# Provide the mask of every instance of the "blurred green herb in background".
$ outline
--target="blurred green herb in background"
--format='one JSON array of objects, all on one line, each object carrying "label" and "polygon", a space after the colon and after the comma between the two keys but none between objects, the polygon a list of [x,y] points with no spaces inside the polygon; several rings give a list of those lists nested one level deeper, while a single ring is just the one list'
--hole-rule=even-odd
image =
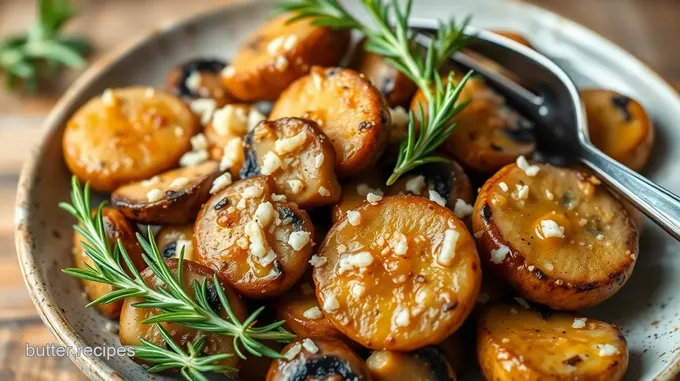
[{"label": "blurred green herb in background", "polygon": [[4,72],[7,89],[15,89],[20,79],[29,91],[33,92],[37,91],[40,78],[47,72],[52,72],[64,67],[80,69],[86,65],[85,56],[91,51],[89,42],[83,36],[61,36],[60,32],[64,25],[76,15],[75,10],[69,6],[67,0],[38,0],[38,20],[28,31],[25,35],[9,36],[0,40],[0,72]]}]

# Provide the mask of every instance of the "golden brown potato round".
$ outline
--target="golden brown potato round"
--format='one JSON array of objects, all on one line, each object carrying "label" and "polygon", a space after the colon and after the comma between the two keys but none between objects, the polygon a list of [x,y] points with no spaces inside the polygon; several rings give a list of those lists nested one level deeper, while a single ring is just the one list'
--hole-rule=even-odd
[{"label": "golden brown potato round", "polygon": [[[470,100],[469,104],[462,110],[454,120],[458,122],[458,126],[442,146],[463,165],[483,174],[490,174],[504,166],[513,162],[521,155],[527,156],[534,152],[535,146],[535,139],[530,125],[521,116],[506,105],[504,98],[487,86],[480,77],[472,77],[468,81],[461,92],[459,102]],[[417,113],[419,103],[422,107],[427,118],[427,106],[424,94],[418,90],[411,103],[411,110]],[[457,77],[458,82],[462,78]]]},{"label": "golden brown potato round", "polygon": [[184,259],[194,261],[196,261],[193,239],[193,233],[194,223],[183,225],[166,225],[162,227],[156,236],[156,240],[157,246],[165,259],[174,258],[179,258],[182,248],[184,248]]},{"label": "golden brown potato round", "polygon": [[608,90],[586,90],[581,92],[581,97],[584,103],[588,119],[590,139],[595,146],[614,159],[636,171],[640,171],[647,162],[654,143],[654,125],[644,108],[636,101],[624,95]]},{"label": "golden brown potato round", "polygon": [[451,365],[442,350],[436,346],[428,346],[410,353],[404,353],[385,350],[374,351],[366,361],[367,366],[371,375],[373,381],[456,381],[457,377]]},{"label": "golden brown potato round", "polygon": [[166,77],[165,84],[166,91],[176,96],[182,98],[187,104],[196,99],[214,99],[216,107],[221,107],[228,103],[233,102],[233,99],[228,93],[222,84],[221,73],[226,65],[224,61],[217,59],[198,58],[193,60],[186,62],[171,69]]},{"label": "golden brown potato round", "polygon": [[[458,204],[458,217],[463,218],[469,215],[467,208],[464,214],[461,208],[466,208],[474,202],[474,192],[470,180],[460,165],[453,160],[447,163],[432,163],[421,166],[403,176],[391,186],[384,185],[387,178],[384,173],[380,173],[376,170],[369,170],[360,176],[347,183],[343,186],[342,195],[338,203],[333,206],[333,222],[336,222],[345,216],[347,212],[366,202],[366,196],[370,191],[382,196],[387,195],[397,195],[410,194],[430,198],[430,191],[434,191],[446,201],[445,206],[455,211]],[[462,200],[463,204],[457,200]]]},{"label": "golden brown potato round", "polygon": [[403,106],[407,106],[417,89],[416,84],[408,77],[387,63],[386,57],[365,51],[365,38],[357,48],[354,56],[352,60],[352,68],[361,73],[363,73],[382,94],[390,107]]},{"label": "golden brown potato round", "polygon": [[222,79],[227,89],[237,98],[243,101],[270,100],[276,99],[286,87],[299,78],[308,73],[312,65],[333,66],[339,63],[350,43],[350,32],[346,30],[336,30],[312,25],[313,20],[302,20],[287,24],[291,14],[283,14],[262,25],[240,48],[232,62],[222,73]]},{"label": "golden brown potato round", "polygon": [[494,274],[501,278],[527,299],[561,310],[576,310],[597,304],[614,294],[627,281],[633,269],[638,253],[638,232],[625,207],[594,177],[583,171],[529,163],[520,159],[518,163],[505,167],[485,183],[475,204],[473,216],[473,226],[483,264]]},{"label": "golden brown potato round", "polygon": [[526,37],[518,33],[513,31],[501,30],[491,30],[492,32],[502,36],[508,38],[525,46],[533,49],[534,48],[530,42],[526,39]]},{"label": "golden brown potato round", "polygon": [[[139,308],[132,306],[143,300],[139,298],[128,298],[124,300],[120,320],[120,329],[119,334],[121,345],[141,345],[140,338],[164,348],[166,343],[154,324],[142,324],[142,321],[158,314],[158,310],[146,308]],[[183,261],[183,288],[193,300],[195,294],[193,286],[195,281],[201,282],[206,278],[208,291],[208,302],[215,312],[223,318],[228,319],[228,315],[221,304],[213,282],[213,271],[206,267],[190,261]],[[233,345],[233,338],[228,336],[208,333],[203,353],[207,355],[222,353],[234,354],[218,363],[223,366],[238,367],[239,358],[235,353]],[[188,341],[194,341],[205,333],[174,323],[161,323],[163,327],[177,344],[185,348]],[[238,295],[220,280],[220,285],[235,316],[242,322],[247,316],[247,310],[245,305]],[[148,269],[141,274],[145,282],[149,287],[156,287],[156,276]],[[170,259],[166,262],[172,273],[176,273],[179,263],[177,259]]]},{"label": "golden brown potato round", "polygon": [[284,118],[272,121],[264,121],[247,134],[244,142],[245,162],[240,174],[241,179],[259,175],[271,175],[276,183],[276,189],[290,201],[294,202],[304,209],[312,208],[337,202],[341,194],[341,188],[335,173],[335,153],[332,143],[313,121],[299,118]]},{"label": "golden brown potato round", "polygon": [[539,381],[577,380],[588,381],[616,381],[622,379],[628,365],[628,350],[626,342],[620,329],[614,325],[575,314],[554,312],[549,316],[542,316],[532,310],[506,305],[498,305],[488,309],[478,322],[477,339],[477,352],[480,365],[486,379],[504,381],[516,380]]},{"label": "golden brown potato round", "polygon": [[194,232],[198,261],[220,273],[239,293],[252,297],[265,297],[278,295],[286,291],[301,278],[307,268],[313,249],[314,227],[307,213],[292,203],[273,201],[275,185],[273,179],[267,176],[259,176],[236,182],[214,194],[203,206],[196,220]]},{"label": "golden brown potato round", "polygon": [[384,150],[388,138],[391,121],[388,106],[379,91],[361,74],[349,69],[313,67],[310,74],[299,79],[288,87],[274,105],[270,119],[278,119],[284,117],[307,117],[315,121],[332,142],[336,153],[336,169],[339,175],[344,176],[355,175],[375,163]]},{"label": "golden brown potato round", "polygon": [[336,339],[328,338],[313,337],[300,339],[292,342],[283,349],[282,353],[284,358],[273,361],[266,378],[267,381],[315,380],[322,381],[340,380],[371,381],[370,375],[363,360],[344,343]]},{"label": "golden brown potato round", "polygon": [[71,172],[84,181],[89,181],[92,188],[101,192],[111,192],[123,184],[148,178],[175,166],[181,157],[190,147],[190,139],[199,129],[198,121],[189,108],[178,98],[163,92],[144,87],[130,87],[105,91],[103,95],[93,98],[78,110],[67,123],[62,142],[65,161]]},{"label": "golden brown potato round", "polygon": [[[104,228],[105,233],[110,245],[114,245],[119,240],[121,241],[137,270],[140,271],[144,269],[146,265],[142,258],[142,250],[136,238],[136,234],[137,230],[134,224],[116,209],[107,207],[102,209]],[[94,266],[94,262],[85,252],[81,242],[87,242],[85,238],[77,232],[74,232],[73,245],[73,253],[75,268],[87,269],[87,266]],[[85,280],[81,280],[84,290],[90,301],[115,291],[115,287],[107,284]],[[101,314],[108,318],[115,318],[119,316],[123,302],[121,300],[107,304],[101,304],[94,306]]]},{"label": "golden brown potato round", "polygon": [[212,161],[208,161],[192,167],[185,167],[171,170],[149,179],[125,185],[115,190],[111,196],[113,205],[129,218],[140,223],[153,224],[185,224],[194,220],[201,206],[210,196],[210,192],[213,182],[219,176],[218,164]]},{"label": "golden brown potato round", "polygon": [[438,343],[458,329],[474,306],[481,280],[481,271],[474,240],[461,221],[450,210],[424,198],[415,196],[390,196],[380,200],[373,198],[355,210],[356,218],[345,218],[335,224],[320,247],[314,271],[317,298],[326,315],[337,328],[351,339],[368,348],[407,351]]},{"label": "golden brown potato round", "polygon": [[350,344],[350,341],[325,317],[316,297],[314,287],[311,282],[303,282],[298,287],[294,287],[276,300],[275,312],[277,320],[283,320],[286,322],[285,327],[295,334],[301,337],[324,337],[338,339]]}]

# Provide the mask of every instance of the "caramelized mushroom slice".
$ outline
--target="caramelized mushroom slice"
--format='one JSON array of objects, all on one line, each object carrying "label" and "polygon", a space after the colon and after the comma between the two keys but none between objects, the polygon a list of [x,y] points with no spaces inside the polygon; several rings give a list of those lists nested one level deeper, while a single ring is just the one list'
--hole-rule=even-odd
[{"label": "caramelized mushroom slice", "polygon": [[[106,237],[110,245],[114,245],[119,240],[121,241],[137,270],[140,271],[144,269],[146,265],[142,258],[142,250],[136,238],[137,229],[134,224],[130,221],[119,211],[114,208],[107,207],[102,209],[102,213]],[[86,269],[94,266],[94,262],[85,252],[82,245],[83,242],[89,243],[82,235],[74,231],[73,244],[73,255],[75,268]],[[86,280],[81,280],[85,293],[90,301],[97,299],[116,290],[112,285]],[[99,304],[94,307],[107,318],[117,318],[120,313],[123,302],[121,300],[107,304]]]},{"label": "caramelized mushroom slice", "polygon": [[620,329],[614,325],[572,313],[553,313],[549,316],[541,316],[536,311],[507,305],[499,305],[490,308],[483,314],[478,323],[477,336],[477,352],[482,371],[486,379],[503,381],[518,380],[539,380],[543,381],[574,380],[613,381],[622,380],[628,365],[628,350],[626,342]]},{"label": "caramelized mushroom slice", "polygon": [[220,74],[227,64],[224,61],[219,59],[197,58],[177,66],[170,70],[165,81],[165,87],[168,92],[183,99],[190,104],[193,100],[200,99],[210,99],[214,101],[216,107],[221,107],[226,104],[234,102],[223,86]]},{"label": "caramelized mushroom slice", "polygon": [[[159,313],[154,309],[134,307],[134,304],[143,301],[139,298],[128,298],[124,300],[120,320],[120,330],[119,334],[121,345],[141,345],[140,338],[165,348],[164,340],[154,324],[142,324],[143,321]],[[226,353],[232,356],[219,362],[222,366],[238,367],[239,359],[235,352],[233,344],[233,338],[228,336],[198,331],[175,323],[161,323],[172,339],[178,344],[184,347],[188,341],[194,341],[202,335],[208,335],[203,353],[207,355]],[[183,261],[183,288],[192,299],[195,295],[194,286],[196,281],[201,282],[205,279],[207,283],[207,290],[208,301],[212,309],[225,320],[229,318],[220,302],[213,280],[213,271],[206,267],[190,261]],[[227,284],[219,283],[235,316],[242,322],[247,316],[247,308],[240,298]],[[150,287],[157,287],[157,279],[151,270],[147,269],[141,274],[146,284]],[[173,274],[177,271],[179,260],[170,259],[165,261]]]},{"label": "caramelized mushroom slice", "polygon": [[312,254],[314,228],[310,219],[306,212],[298,208],[295,204],[277,201],[281,196],[274,194],[275,184],[271,177],[259,176],[236,182],[214,194],[203,206],[195,222],[194,235],[198,261],[220,273],[238,292],[249,297],[267,297],[283,293],[301,278],[308,266],[308,262]]},{"label": "caramelized mushroom slice", "polygon": [[527,299],[561,310],[576,310],[594,305],[610,297],[622,287],[632,272],[638,253],[638,232],[625,207],[594,177],[583,171],[529,163],[521,158],[518,163],[505,167],[485,183],[476,201],[473,216],[473,228],[483,262],[490,272],[501,278]]},{"label": "caramelized mushroom slice", "polygon": [[102,192],[111,192],[121,185],[131,182],[146,179],[177,165],[181,156],[190,148],[190,139],[199,129],[198,121],[189,108],[178,97],[147,87],[130,87],[105,91],[102,95],[92,99],[79,109],[75,113],[67,123],[62,140],[65,161],[70,171],[84,181],[88,181],[93,189]]},{"label": "caramelized mushroom slice", "polygon": [[[487,86],[480,77],[472,77],[465,85],[459,99],[460,102],[470,100],[469,104],[460,112],[454,120],[459,124],[448,139],[443,143],[443,147],[463,165],[483,174],[490,174],[504,166],[513,162],[520,156],[532,154],[536,146],[532,125],[520,115],[505,104],[504,98]],[[418,105],[422,106],[426,118],[428,109],[423,92],[419,91],[411,101],[411,110],[417,113]]]},{"label": "caramelized mushroom slice", "polygon": [[457,381],[456,375],[451,365],[448,361],[444,353],[436,346],[428,346],[410,353],[404,353],[385,350],[381,350],[373,352],[366,361],[367,366],[371,375],[373,381]]},{"label": "caramelized mushroom slice", "polygon": [[355,209],[356,216],[338,221],[329,232],[319,250],[314,271],[317,297],[326,317],[342,332],[351,339],[368,348],[407,351],[438,343],[458,329],[474,306],[481,280],[479,261],[474,241],[461,221],[448,209],[421,197],[411,196],[391,196],[381,199],[369,196],[369,202]]},{"label": "caramelized mushroom slice", "polygon": [[644,108],[636,101],[624,95],[608,90],[586,90],[581,92],[581,97],[584,103],[588,120],[590,138],[594,145],[611,157],[634,170],[639,172],[647,162],[654,143],[654,125]]},{"label": "caramelized mushroom slice", "polygon": [[227,89],[237,98],[244,101],[275,100],[287,86],[307,73],[313,65],[328,66],[336,65],[344,55],[350,41],[350,32],[346,30],[338,30],[312,25],[314,20],[300,20],[290,23],[291,14],[282,14],[261,26],[240,48],[233,59],[232,64],[222,72],[222,79]]},{"label": "caramelized mushroom slice", "polygon": [[217,162],[208,161],[196,166],[174,169],[147,180],[129,184],[116,189],[111,196],[113,205],[129,218],[140,223],[151,224],[185,224],[194,220],[201,206],[210,196],[210,191],[215,180],[219,174]]},{"label": "caramelized mushroom slice", "polygon": [[161,253],[165,259],[174,258],[178,258],[183,248],[184,250],[184,258],[187,260],[196,261],[194,253],[193,233],[194,223],[183,225],[166,225],[162,227],[156,236],[156,243]]},{"label": "caramelized mushroom slice", "polygon": [[263,121],[246,136],[244,149],[246,161],[241,172],[241,179],[263,174],[272,176],[279,192],[285,195],[287,199],[298,204],[303,209],[311,208],[337,202],[342,191],[335,175],[335,153],[332,143],[313,121],[299,118],[284,118],[273,121]]},{"label": "caramelized mushroom slice", "polygon": [[274,105],[270,119],[278,119],[284,117],[306,117],[315,121],[332,142],[336,153],[336,170],[340,176],[356,175],[377,161],[385,148],[391,123],[389,110],[383,97],[367,78],[351,69],[313,67],[310,74],[299,79],[288,87]]},{"label": "caramelized mushroom slice", "polygon": [[292,342],[282,350],[283,358],[274,361],[270,367],[266,381],[304,381],[308,380],[323,381],[348,380],[365,381],[371,380],[368,370],[363,360],[345,344],[339,340],[328,338],[313,337],[300,339]]}]

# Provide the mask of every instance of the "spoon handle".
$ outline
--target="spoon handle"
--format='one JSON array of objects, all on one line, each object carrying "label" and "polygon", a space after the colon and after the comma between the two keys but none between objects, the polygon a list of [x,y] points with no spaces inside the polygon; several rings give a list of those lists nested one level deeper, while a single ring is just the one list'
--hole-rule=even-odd
[{"label": "spoon handle", "polygon": [[601,179],[617,191],[658,225],[680,242],[680,197],[652,182],[612,159],[599,150],[590,143],[582,143],[582,161],[599,175]]}]

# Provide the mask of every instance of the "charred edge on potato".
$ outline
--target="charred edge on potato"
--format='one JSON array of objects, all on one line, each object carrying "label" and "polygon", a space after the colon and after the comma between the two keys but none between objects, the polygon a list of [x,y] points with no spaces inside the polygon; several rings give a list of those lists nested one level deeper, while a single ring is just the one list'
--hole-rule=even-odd
[{"label": "charred edge on potato", "polygon": [[450,367],[446,358],[440,349],[434,346],[428,346],[421,349],[416,352],[416,357],[424,361],[429,365],[436,380],[443,381],[455,381],[449,374]]},{"label": "charred edge on potato", "polygon": [[631,101],[629,97],[622,95],[618,95],[612,97],[611,101],[613,106],[617,109],[623,114],[625,122],[631,122],[633,118],[631,113],[628,107]]},{"label": "charred edge on potato", "polygon": [[358,380],[362,378],[352,370],[349,364],[338,356],[323,356],[310,359],[293,369],[290,377],[290,381],[302,381],[306,380],[310,377],[323,380],[332,378],[332,376],[339,376],[344,380]]},{"label": "charred edge on potato", "polygon": [[254,141],[254,134],[255,128],[246,134],[243,141],[243,145],[244,161],[243,166],[239,174],[242,179],[244,179],[260,175],[260,169],[257,160],[257,153],[253,147]]},{"label": "charred edge on potato", "polygon": [[213,209],[215,210],[219,210],[223,208],[224,207],[229,205],[229,201],[227,197],[225,197],[219,201],[214,205]]},{"label": "charred edge on potato", "polygon": [[450,197],[453,186],[451,182],[451,170],[449,166],[439,163],[435,163],[423,167],[423,169],[420,173],[433,185],[435,191],[447,201]]},{"label": "charred edge on potato", "polygon": [[282,221],[282,224],[285,225],[292,224],[295,231],[302,231],[304,221],[294,212],[288,207],[282,207],[278,209],[279,217]]}]

